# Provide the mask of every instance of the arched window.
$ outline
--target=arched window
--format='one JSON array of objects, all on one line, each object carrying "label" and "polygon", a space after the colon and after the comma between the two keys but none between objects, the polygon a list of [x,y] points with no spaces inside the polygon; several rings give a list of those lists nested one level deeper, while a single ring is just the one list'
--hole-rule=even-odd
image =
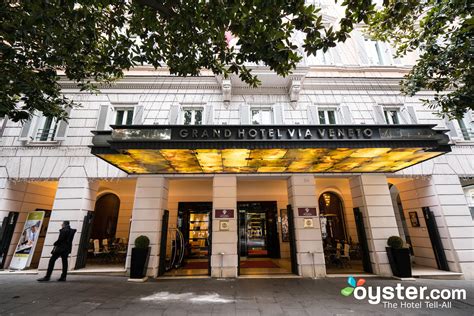
[{"label": "arched window", "polygon": [[99,239],[99,240],[115,238],[116,231],[119,211],[120,205],[120,199],[116,195],[111,193],[107,193],[99,198],[96,202],[95,206],[93,223],[91,235],[90,239]]},{"label": "arched window", "polygon": [[326,219],[321,223],[325,223],[326,227],[322,227],[323,235],[323,239],[329,238],[333,241],[336,240],[340,241],[343,240],[347,240],[345,225],[343,206],[342,202],[338,195],[334,193],[330,192],[324,192],[319,198],[319,204],[320,216]]}]

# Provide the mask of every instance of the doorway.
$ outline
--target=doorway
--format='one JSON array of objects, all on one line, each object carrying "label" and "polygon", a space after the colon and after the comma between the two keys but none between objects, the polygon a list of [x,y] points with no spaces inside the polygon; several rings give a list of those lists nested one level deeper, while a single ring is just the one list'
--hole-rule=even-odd
[{"label": "doorway", "polygon": [[353,273],[364,272],[362,247],[359,236],[350,236],[347,229],[343,203],[339,195],[333,192],[328,191],[321,194],[318,201],[320,214],[321,229],[326,268],[327,274]]},{"label": "doorway", "polygon": [[121,202],[118,196],[112,193],[106,193],[98,198],[93,212],[88,212],[83,219],[82,231],[75,268],[76,269],[88,268],[106,272],[119,272],[124,270],[128,244],[128,239],[117,235],[117,227]]},{"label": "doorway", "polygon": [[2,223],[0,227],[0,269],[4,269],[8,253],[11,243],[15,229],[19,214],[18,212],[9,212],[7,216],[3,218]]},{"label": "doorway", "polygon": [[289,258],[282,259],[280,252],[280,238],[278,232],[278,210],[276,201],[270,201],[258,202],[237,202],[238,214],[238,244],[239,266],[239,275],[250,274],[286,274],[291,273],[291,263]]},{"label": "doorway", "polygon": [[212,241],[212,202],[178,202],[178,215],[176,228],[167,228],[165,269],[165,276],[187,276],[210,275],[211,270],[210,265],[210,261]]}]

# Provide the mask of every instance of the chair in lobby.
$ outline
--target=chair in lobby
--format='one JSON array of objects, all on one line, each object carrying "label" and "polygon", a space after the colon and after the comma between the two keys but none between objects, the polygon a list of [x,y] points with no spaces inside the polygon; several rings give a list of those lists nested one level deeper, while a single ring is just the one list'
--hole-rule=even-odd
[{"label": "chair in lobby", "polygon": [[344,243],[344,250],[342,254],[340,256],[342,267],[348,267],[346,266],[352,267],[351,263],[350,254],[350,245],[346,243],[345,245]]}]

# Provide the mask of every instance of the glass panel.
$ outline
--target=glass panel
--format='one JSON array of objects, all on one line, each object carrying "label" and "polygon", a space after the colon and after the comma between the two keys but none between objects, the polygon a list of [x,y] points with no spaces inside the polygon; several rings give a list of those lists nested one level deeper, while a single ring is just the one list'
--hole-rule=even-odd
[{"label": "glass panel", "polygon": [[470,140],[470,137],[469,132],[465,125],[463,120],[461,119],[459,119],[457,120],[460,127],[461,131],[463,135],[464,140]]},{"label": "glass panel", "polygon": [[325,115],[324,111],[318,111],[319,119],[319,123],[322,124],[326,124]]},{"label": "glass panel", "polygon": [[380,65],[379,53],[378,52],[377,44],[375,41],[369,40],[365,40],[366,45],[366,50],[368,58],[370,64],[376,65]]},{"label": "glass panel", "polygon": [[257,125],[261,124],[261,119],[260,110],[252,110],[251,113],[251,124],[253,124]]},{"label": "glass panel", "polygon": [[266,242],[266,213],[256,213],[248,212],[246,215],[246,222],[247,244],[248,256],[264,256],[268,255],[267,247]]},{"label": "glass panel", "polygon": [[127,112],[126,125],[132,125],[133,121],[133,110],[128,110]]},{"label": "glass panel", "polygon": [[[50,117],[46,117],[45,120],[45,124],[44,122],[43,129],[40,131],[41,133],[39,141],[45,141],[49,140],[50,137],[49,136],[53,119]],[[51,137],[52,139],[52,136]]]},{"label": "glass panel", "polygon": [[386,124],[391,124],[390,119],[389,121],[388,111],[384,111],[384,113]]},{"label": "glass panel", "polygon": [[272,112],[269,110],[262,110],[261,113],[262,121],[261,119],[262,124],[272,124]]},{"label": "glass panel", "polygon": [[190,110],[185,110],[184,113],[184,120],[183,124],[186,125],[191,125],[192,115],[192,111]]},{"label": "glass panel", "polygon": [[327,111],[328,115],[329,124],[336,124],[335,112],[333,111]]},{"label": "glass panel", "polygon": [[202,110],[194,110],[195,114],[195,120],[194,125],[202,125]]},{"label": "glass panel", "polygon": [[399,124],[398,111],[389,111],[391,112],[392,120],[393,124]]},{"label": "glass panel", "polygon": [[122,110],[118,110],[116,116],[115,124],[118,125],[122,125],[123,123],[123,118],[125,113],[123,112],[126,112]]},{"label": "glass panel", "polygon": [[208,239],[209,235],[209,213],[200,211],[190,211],[189,220],[189,258],[204,258],[209,255],[208,251],[209,241]]}]

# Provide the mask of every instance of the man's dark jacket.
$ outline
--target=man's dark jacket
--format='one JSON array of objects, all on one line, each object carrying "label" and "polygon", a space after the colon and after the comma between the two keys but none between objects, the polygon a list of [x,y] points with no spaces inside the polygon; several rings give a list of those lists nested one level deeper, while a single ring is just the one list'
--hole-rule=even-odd
[{"label": "man's dark jacket", "polygon": [[71,253],[72,247],[73,238],[76,231],[75,229],[71,229],[70,226],[65,226],[64,228],[60,229],[60,233],[58,239],[54,244],[53,254],[54,253],[59,254],[63,254],[63,253],[67,254]]}]

